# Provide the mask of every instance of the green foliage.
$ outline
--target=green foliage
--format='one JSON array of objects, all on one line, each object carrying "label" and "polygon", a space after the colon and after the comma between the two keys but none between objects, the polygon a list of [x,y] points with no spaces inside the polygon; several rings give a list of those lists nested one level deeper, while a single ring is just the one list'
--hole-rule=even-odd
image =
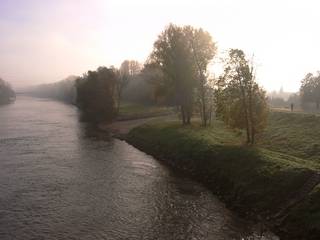
[{"label": "green foliage", "polygon": [[310,73],[308,73],[301,83],[300,92],[302,102],[302,106],[306,107],[305,106],[307,102],[308,103],[311,102],[316,104],[316,109],[319,110],[320,108],[320,72],[318,72],[317,75],[314,75]]},{"label": "green foliage", "polygon": [[84,119],[96,122],[106,121],[110,121],[114,119],[116,115],[116,94],[117,74],[115,69],[103,67],[99,67],[96,71],[90,71],[82,77],[77,79],[76,83],[77,95],[77,103],[78,107],[82,110]]},{"label": "green foliage", "polygon": [[197,85],[196,90],[196,101],[202,122],[203,126],[206,126],[208,121],[210,122],[213,109],[213,101],[212,97],[213,95],[213,91],[212,87],[208,82],[208,78],[209,74],[207,69],[208,65],[214,56],[216,52],[216,45],[212,40],[211,35],[207,32],[201,29],[195,29],[189,26],[185,27],[191,47],[191,51],[193,56],[193,60],[196,67],[197,72],[196,77]]},{"label": "green foliage", "polygon": [[15,92],[14,92],[9,84],[0,78],[0,104],[4,104],[9,103],[15,99]]},{"label": "green foliage", "polygon": [[255,76],[253,67],[246,58],[242,50],[236,49],[231,49],[229,52],[229,57],[226,63],[224,75],[219,78],[217,85],[216,97],[217,113],[231,128],[245,129],[247,134],[247,142],[251,144],[255,143],[255,135],[265,128],[268,113],[267,100],[265,92],[255,81]]},{"label": "green foliage", "polygon": [[304,239],[317,240],[319,239],[320,229],[320,185],[319,185],[310,193],[309,193],[305,200],[295,208],[293,210],[286,220],[284,226],[290,233],[293,236],[292,239]]},{"label": "green foliage", "polygon": [[180,109],[183,124],[189,124],[191,118],[194,101],[194,91],[197,86],[205,86],[205,75],[208,63],[212,58],[215,52],[215,46],[208,32],[188,26],[182,27],[170,24],[160,35],[154,44],[154,48],[150,58],[150,63],[155,64],[161,69],[163,76],[161,80],[159,93],[165,93],[166,97],[174,102]]},{"label": "green foliage", "polygon": [[122,98],[124,102],[129,102],[142,105],[154,105],[156,104],[156,100],[154,94],[154,85],[147,80],[149,80],[147,76],[145,75],[144,68],[143,71],[136,75],[131,76],[127,85],[123,91],[123,96]]}]

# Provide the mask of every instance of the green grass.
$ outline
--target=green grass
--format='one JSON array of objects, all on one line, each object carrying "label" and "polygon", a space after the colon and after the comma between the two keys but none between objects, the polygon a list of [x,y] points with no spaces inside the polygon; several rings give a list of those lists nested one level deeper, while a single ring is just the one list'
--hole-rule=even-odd
[{"label": "green grass", "polygon": [[161,123],[149,125],[145,125],[134,129],[128,134],[128,141],[148,152],[157,156],[162,156],[171,160],[171,164],[176,167],[185,169],[192,174],[198,175],[199,179],[205,176],[213,181],[218,180],[220,186],[218,190],[225,198],[233,198],[235,192],[242,195],[240,200],[248,204],[259,213],[276,212],[277,209],[273,206],[279,206],[282,201],[289,196],[302,185],[312,172],[312,168],[308,165],[303,164],[299,159],[285,154],[274,152],[268,150],[243,146],[241,142],[242,138],[236,135],[230,130],[226,129],[222,124],[216,124],[215,127],[208,129],[195,125],[184,127],[175,122],[173,123]]},{"label": "green grass", "polygon": [[320,116],[310,114],[275,112],[271,112],[269,119],[268,126],[264,133],[260,136],[258,144],[263,147],[275,151],[284,153],[298,157],[320,164]]},{"label": "green grass", "polygon": [[[284,227],[296,238],[293,239],[319,239],[320,233],[320,185],[318,185],[307,197],[299,206],[293,209],[288,218]],[[308,233],[308,238],[305,238],[306,232]]]},{"label": "green grass", "polygon": [[119,119],[123,120],[130,119],[134,119],[148,117],[164,115],[172,113],[172,108],[161,106],[149,105],[145,105],[133,103],[123,102],[125,103],[121,103],[119,111]]},{"label": "green grass", "polygon": [[[313,116],[300,114],[282,113],[272,113],[270,117],[270,125],[264,134],[260,136],[259,144],[255,147],[244,146],[244,137],[241,133],[230,130],[221,121],[215,121],[213,127],[205,128],[201,127],[199,123],[194,123],[190,126],[183,126],[178,122],[167,122],[147,124],[131,130],[127,137],[128,142],[148,153],[162,159],[174,168],[181,170],[196,179],[202,182],[223,198],[230,208],[235,208],[239,213],[255,216],[259,215],[266,217],[275,214],[285,202],[289,201],[313,173],[319,169],[317,154],[310,151],[309,145],[317,144],[319,137],[317,133],[319,119]],[[320,187],[309,195],[304,202],[295,208],[289,216],[290,222],[285,226],[289,229],[298,237],[293,239],[302,239],[306,236],[312,236],[320,233]],[[310,237],[306,239],[318,239]],[[304,226],[299,229],[299,225]]]}]

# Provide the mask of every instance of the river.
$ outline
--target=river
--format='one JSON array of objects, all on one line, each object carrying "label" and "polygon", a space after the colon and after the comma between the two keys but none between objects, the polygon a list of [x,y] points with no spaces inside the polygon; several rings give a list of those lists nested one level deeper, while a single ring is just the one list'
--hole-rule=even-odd
[{"label": "river", "polygon": [[[161,239],[165,240],[180,239],[254,239],[251,230],[251,224],[239,218],[231,212],[209,191],[198,183],[176,174],[150,156],[136,149],[125,142],[112,138],[100,133],[93,128],[79,121],[77,109],[72,106],[52,100],[18,96],[15,103],[0,107],[0,240],[49,240],[72,239],[76,240],[107,239]],[[273,239],[271,236],[261,239]]]}]

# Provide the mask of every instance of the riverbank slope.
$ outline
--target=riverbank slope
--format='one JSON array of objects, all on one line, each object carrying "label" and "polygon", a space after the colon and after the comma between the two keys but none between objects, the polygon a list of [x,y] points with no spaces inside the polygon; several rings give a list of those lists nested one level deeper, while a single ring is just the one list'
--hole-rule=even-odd
[{"label": "riverbank slope", "polygon": [[242,144],[241,137],[232,131],[227,129],[221,122],[216,121],[214,126],[209,129],[203,128],[197,123],[190,126],[181,126],[179,122],[171,122],[147,123],[133,129],[127,134],[126,139],[129,143],[163,161],[172,167],[187,174],[203,183],[224,200],[228,207],[249,218],[257,220],[263,220],[280,234],[283,239],[319,239],[320,233],[320,187],[315,187],[319,184],[319,179],[317,164],[301,158],[259,147],[247,147]]}]

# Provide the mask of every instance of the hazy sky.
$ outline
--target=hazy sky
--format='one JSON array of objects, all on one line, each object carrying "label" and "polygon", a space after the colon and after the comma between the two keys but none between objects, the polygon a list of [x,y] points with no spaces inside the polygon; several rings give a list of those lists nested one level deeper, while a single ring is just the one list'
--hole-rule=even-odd
[{"label": "hazy sky", "polygon": [[95,69],[101,65],[113,65],[117,66],[125,59],[135,59],[142,62],[147,58],[158,35],[169,22],[184,25],[189,24],[197,27],[201,27],[210,32],[213,38],[217,43],[219,51],[223,52],[229,48],[242,48],[250,57],[254,52],[255,60],[258,66],[258,81],[268,90],[278,89],[283,85],[285,90],[292,91],[298,90],[300,81],[307,72],[313,72],[320,69],[320,51],[319,10],[320,4],[315,0],[292,1],[280,0],[160,0],[155,1],[149,0],[0,0],[0,76],[16,87],[33,84],[58,81],[72,74],[79,75],[90,69]]}]

